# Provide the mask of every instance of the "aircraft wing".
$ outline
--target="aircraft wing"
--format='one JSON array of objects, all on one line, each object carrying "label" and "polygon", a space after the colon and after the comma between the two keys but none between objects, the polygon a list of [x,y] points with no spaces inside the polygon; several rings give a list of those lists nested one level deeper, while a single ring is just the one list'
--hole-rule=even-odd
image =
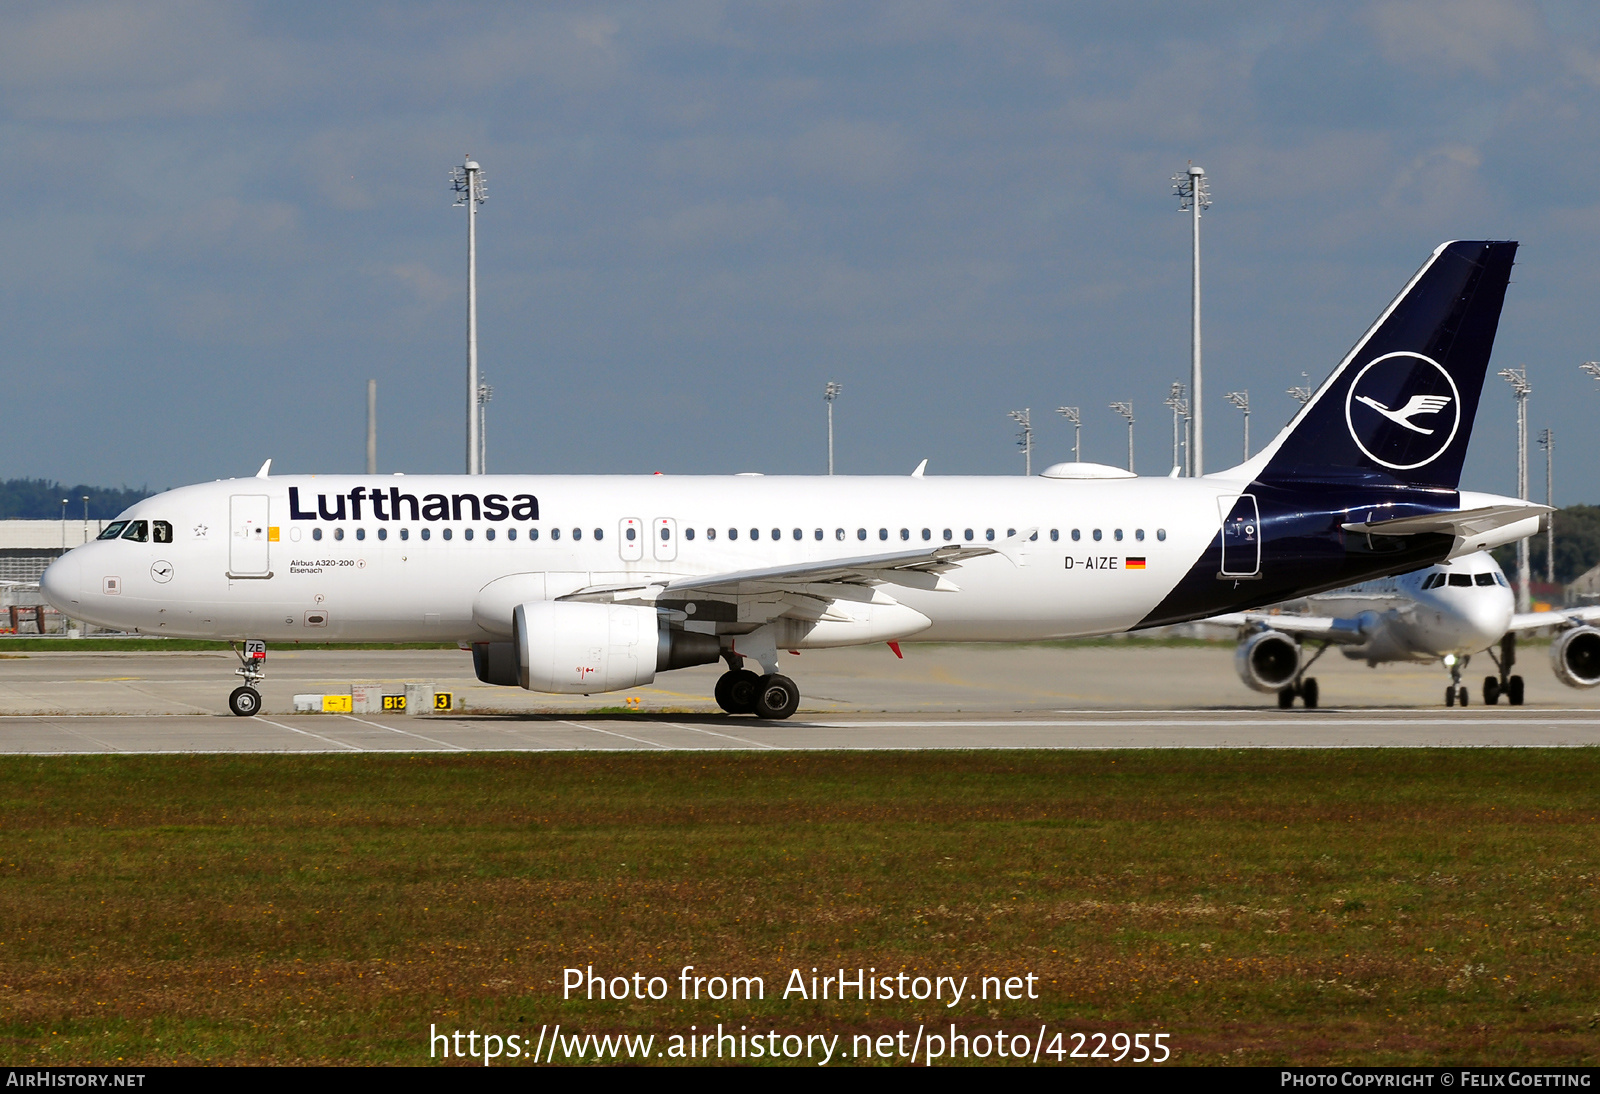
[{"label": "aircraft wing", "polygon": [[932,548],[704,575],[643,579],[635,583],[589,586],[559,598],[565,600],[610,599],[616,594],[655,588],[663,595],[694,591],[735,596],[763,591],[799,591],[803,586],[814,595],[816,586],[841,585],[865,586],[886,583],[927,590],[954,591],[959,587],[942,575],[969,559],[1007,552],[1003,547],[948,545]]},{"label": "aircraft wing", "polygon": [[1600,605],[1542,612],[1518,613],[1513,616],[1510,629],[1514,632],[1518,632],[1548,627],[1569,627],[1600,622]]},{"label": "aircraft wing", "polygon": [[1357,644],[1367,641],[1371,636],[1363,632],[1357,620],[1294,614],[1276,614],[1260,612],[1245,612],[1213,616],[1201,621],[1224,626],[1268,628],[1300,638],[1342,644]]}]

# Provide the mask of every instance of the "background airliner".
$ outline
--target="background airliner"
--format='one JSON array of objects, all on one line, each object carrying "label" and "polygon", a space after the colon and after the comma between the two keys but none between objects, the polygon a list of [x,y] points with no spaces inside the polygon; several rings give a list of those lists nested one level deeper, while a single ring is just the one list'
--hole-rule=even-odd
[{"label": "background airliner", "polygon": [[[1369,663],[1441,661],[1452,675],[1444,694],[1446,706],[1467,705],[1470,692],[1461,680],[1472,654],[1487,651],[1497,671],[1483,680],[1482,701],[1493,706],[1503,694],[1512,706],[1524,701],[1523,677],[1513,673],[1518,635],[1551,627],[1557,631],[1550,652],[1555,675],[1567,686],[1585,688],[1600,685],[1600,631],[1590,624],[1600,618],[1600,607],[1515,614],[1512,590],[1503,572],[1489,553],[1475,552],[1440,564],[1394,577],[1377,579],[1304,599],[1305,611],[1248,612],[1219,616],[1207,622],[1240,627],[1241,634],[1234,665],[1244,683],[1257,691],[1277,694],[1280,707],[1289,708],[1298,696],[1308,709],[1319,705],[1318,681],[1306,673],[1330,646],[1337,646],[1346,657]],[[1305,641],[1321,644],[1308,660],[1301,647]]]},{"label": "background airliner", "polygon": [[[647,684],[659,671],[726,660],[715,698],[726,711],[782,719],[798,707],[799,687],[778,670],[778,651],[908,639],[1018,641],[1122,632],[1246,609],[1427,565],[1533,534],[1547,507],[1457,489],[1515,251],[1514,242],[1452,242],[1439,247],[1282,432],[1249,462],[1204,478],[1136,478],[1118,469],[1079,464],[1034,478],[824,477],[280,476],[226,481],[177,489],[136,503],[101,538],[56,561],[41,579],[45,596],[68,616],[145,633],[234,640],[455,641],[470,644],[480,679],[547,692],[595,693]],[[246,657],[229,706],[241,716],[259,710],[260,661]]]}]

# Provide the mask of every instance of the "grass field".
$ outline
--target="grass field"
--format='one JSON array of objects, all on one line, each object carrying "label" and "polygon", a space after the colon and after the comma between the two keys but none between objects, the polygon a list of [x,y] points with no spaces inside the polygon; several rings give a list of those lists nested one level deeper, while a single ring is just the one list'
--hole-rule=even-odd
[{"label": "grass field", "polygon": [[[1348,751],[322,756],[0,758],[0,1056],[9,1064],[212,1062],[428,1062],[428,1027],[533,1035],[548,1022],[576,1031],[669,1033],[720,1023],[792,1033],[878,1034],[955,1021],[966,1029],[1167,1032],[1179,1063],[1595,1063],[1600,1056],[1600,753],[1592,750]],[[817,1002],[778,998],[792,967],[1040,977],[1037,1001]],[[662,974],[675,994],[663,1002],[561,1001],[562,968],[591,965],[607,975]],[[677,1001],[678,968],[692,963],[701,975],[764,975],[765,1001]]]}]

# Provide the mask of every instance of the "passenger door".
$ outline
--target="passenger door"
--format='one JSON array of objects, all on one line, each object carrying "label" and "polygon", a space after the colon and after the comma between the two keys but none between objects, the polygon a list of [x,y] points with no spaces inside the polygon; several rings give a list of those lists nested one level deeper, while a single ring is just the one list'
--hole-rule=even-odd
[{"label": "passenger door", "polygon": [[1261,540],[1258,511],[1255,497],[1249,494],[1220,496],[1218,500],[1219,509],[1222,520],[1222,542],[1220,578],[1243,578],[1258,577],[1260,572]]},{"label": "passenger door", "polygon": [[229,577],[270,577],[269,532],[269,498],[265,495],[235,495],[230,498],[230,523]]}]

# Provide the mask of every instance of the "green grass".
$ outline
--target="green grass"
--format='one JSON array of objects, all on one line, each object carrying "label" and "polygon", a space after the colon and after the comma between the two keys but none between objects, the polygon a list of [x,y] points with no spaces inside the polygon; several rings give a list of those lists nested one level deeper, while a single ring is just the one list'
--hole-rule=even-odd
[{"label": "green grass", "polygon": [[[426,1062],[428,1025],[507,1033],[561,1021],[569,1032],[672,1032],[719,1022],[797,1032],[878,1033],[954,1020],[968,1029],[1170,1032],[1176,1062],[1592,1064],[1600,1057],[1600,750],[1450,750],[667,754],[537,754],[0,758],[0,1052],[10,1064],[212,1062]],[[1041,977],[1040,999],[943,1009],[928,1003],[816,1003],[776,999],[791,967]],[[767,977],[764,1003],[561,1001],[562,968],[592,966],[608,975],[747,974]]]}]

